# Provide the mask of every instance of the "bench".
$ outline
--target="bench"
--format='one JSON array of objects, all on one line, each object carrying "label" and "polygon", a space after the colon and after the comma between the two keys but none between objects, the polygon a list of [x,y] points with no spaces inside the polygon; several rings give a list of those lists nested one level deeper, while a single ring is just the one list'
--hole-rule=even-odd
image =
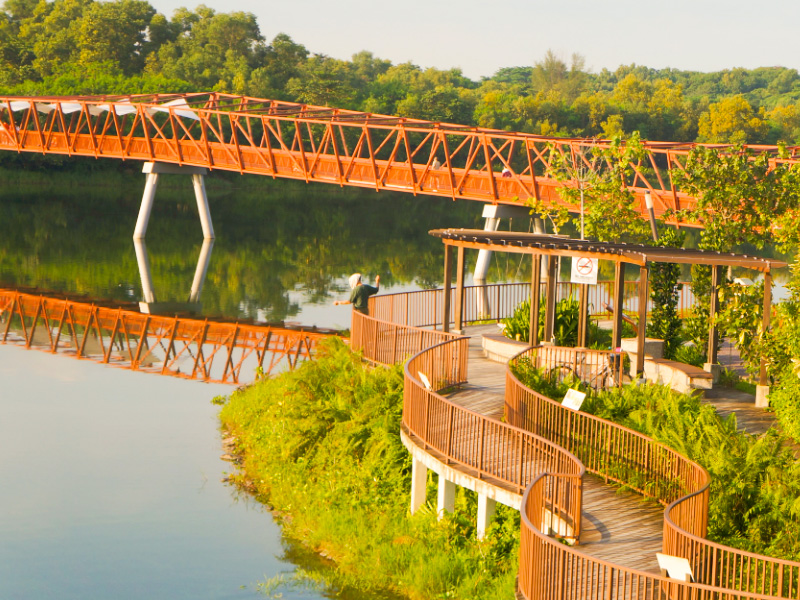
[{"label": "bench", "polygon": [[700,368],[673,360],[657,358],[647,358],[644,362],[644,376],[648,380],[670,386],[673,390],[683,393],[690,393],[698,389],[711,389],[713,385],[713,375]]},{"label": "bench", "polygon": [[513,340],[502,335],[494,334],[483,334],[482,339],[482,349],[485,357],[493,361],[502,363],[506,363],[514,356],[530,346],[527,342]]}]

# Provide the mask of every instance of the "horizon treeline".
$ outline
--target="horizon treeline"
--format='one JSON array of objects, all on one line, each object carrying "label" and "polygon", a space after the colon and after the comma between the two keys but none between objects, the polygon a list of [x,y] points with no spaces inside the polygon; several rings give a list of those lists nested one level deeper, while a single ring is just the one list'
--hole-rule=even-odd
[{"label": "horizon treeline", "polygon": [[586,69],[584,57],[573,55],[568,62],[549,51],[531,66],[509,66],[476,82],[464,76],[460,69],[423,69],[410,63],[393,64],[363,50],[347,61],[312,53],[283,33],[269,42],[262,36],[255,15],[244,12],[221,13],[202,5],[192,10],[180,7],[168,18],[144,0],[53,0],[5,0],[0,11],[0,93],[11,95],[75,95],[215,91],[560,137],[624,137],[637,130],[645,140],[728,143],[800,144],[800,76],[796,70],[782,67],[738,68],[710,73],[652,68],[631,64],[593,74]]}]

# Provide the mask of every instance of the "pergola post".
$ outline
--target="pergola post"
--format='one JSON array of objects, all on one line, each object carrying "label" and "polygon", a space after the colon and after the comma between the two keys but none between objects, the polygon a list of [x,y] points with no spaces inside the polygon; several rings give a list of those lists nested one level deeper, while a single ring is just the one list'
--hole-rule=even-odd
[{"label": "pergola post", "polygon": [[549,257],[548,264],[548,273],[545,310],[545,319],[544,342],[551,342],[554,335],[555,312],[557,285],[558,263],[557,257],[553,255]]},{"label": "pergola post", "polygon": [[449,244],[444,244],[444,262],[443,303],[442,326],[442,330],[445,332],[449,332],[450,315],[450,305],[452,269],[452,262],[450,248]]},{"label": "pergola post", "polygon": [[[772,279],[770,271],[765,271],[764,276],[764,281],[762,325],[762,333],[766,333],[769,329],[771,313],[772,287]],[[768,380],[766,359],[762,356],[760,362],[760,372],[759,383],[756,387],[756,407],[768,407],[769,380]]]},{"label": "pergola post", "polygon": [[638,301],[638,322],[637,343],[636,366],[636,375],[639,376],[644,372],[645,348],[646,326],[646,320],[648,297],[649,269],[647,264],[640,266],[640,275]]},{"label": "pergola post", "polygon": [[622,308],[624,300],[624,281],[626,264],[619,261],[615,263],[615,279],[614,283],[613,310],[612,348],[615,349],[621,347],[622,325],[623,321],[622,316],[623,315]]},{"label": "pergola post", "polygon": [[542,255],[537,253],[533,255],[532,266],[531,289],[530,316],[530,321],[529,342],[532,347],[539,346],[539,318],[541,290],[541,271]]},{"label": "pergola post", "polygon": [[[586,347],[587,336],[588,306],[588,284],[579,284],[579,310],[578,333],[578,347]],[[574,257],[573,260],[577,260]]]},{"label": "pergola post", "polygon": [[719,287],[722,277],[722,271],[723,267],[719,265],[712,266],[711,293],[709,308],[709,329],[707,355],[707,361],[703,369],[714,376],[714,382],[718,379],[720,369],[718,365],[718,354],[719,332],[715,322],[715,317],[719,310]]},{"label": "pergola post", "polygon": [[455,300],[455,331],[459,334],[463,333],[464,282],[465,254],[465,249],[462,245],[457,248],[457,271],[456,276],[457,282],[456,286],[457,288]]}]

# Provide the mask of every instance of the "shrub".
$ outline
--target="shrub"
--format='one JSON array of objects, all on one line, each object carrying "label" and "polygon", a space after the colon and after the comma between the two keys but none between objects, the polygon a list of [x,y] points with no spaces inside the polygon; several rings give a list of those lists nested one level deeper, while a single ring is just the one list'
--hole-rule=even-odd
[{"label": "shrub", "polygon": [[[571,297],[560,300],[556,303],[554,325],[554,343],[559,346],[573,347],[577,345],[578,337],[579,301]],[[501,320],[505,326],[504,333],[507,337],[528,342],[530,337],[530,300],[525,300],[517,306],[512,317]],[[540,301],[539,314],[539,325],[540,337],[544,331],[545,317],[545,308],[544,303]]]}]

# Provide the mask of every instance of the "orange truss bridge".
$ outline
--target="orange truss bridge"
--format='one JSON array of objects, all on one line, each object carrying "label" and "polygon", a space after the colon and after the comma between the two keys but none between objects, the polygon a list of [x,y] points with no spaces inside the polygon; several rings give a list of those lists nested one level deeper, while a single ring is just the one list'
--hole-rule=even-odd
[{"label": "orange truss bridge", "polygon": [[[595,168],[590,153],[609,144],[606,140],[555,138],[294,103],[214,93],[84,97],[0,97],[0,150],[129,159],[232,171],[293,179],[480,201],[488,203],[515,204],[531,199],[558,203],[579,210],[559,197],[558,188],[578,183],[560,182],[551,176],[554,155],[565,157],[573,173]],[[643,195],[650,191],[656,215],[693,206],[695,199],[677,188],[670,171],[682,169],[688,153],[696,144],[645,142],[646,157],[632,165],[635,175],[627,184],[635,193],[642,215],[648,215]],[[790,158],[779,159],[777,146],[749,146],[752,151],[769,153],[777,161],[797,161],[797,148],[789,148]]]},{"label": "orange truss bridge", "polygon": [[330,333],[173,317],[154,316],[133,311],[0,289],[0,342],[64,354],[130,369],[216,383],[241,384],[252,382],[259,367],[266,376],[274,371],[293,368],[301,361],[311,358],[319,341]]}]

